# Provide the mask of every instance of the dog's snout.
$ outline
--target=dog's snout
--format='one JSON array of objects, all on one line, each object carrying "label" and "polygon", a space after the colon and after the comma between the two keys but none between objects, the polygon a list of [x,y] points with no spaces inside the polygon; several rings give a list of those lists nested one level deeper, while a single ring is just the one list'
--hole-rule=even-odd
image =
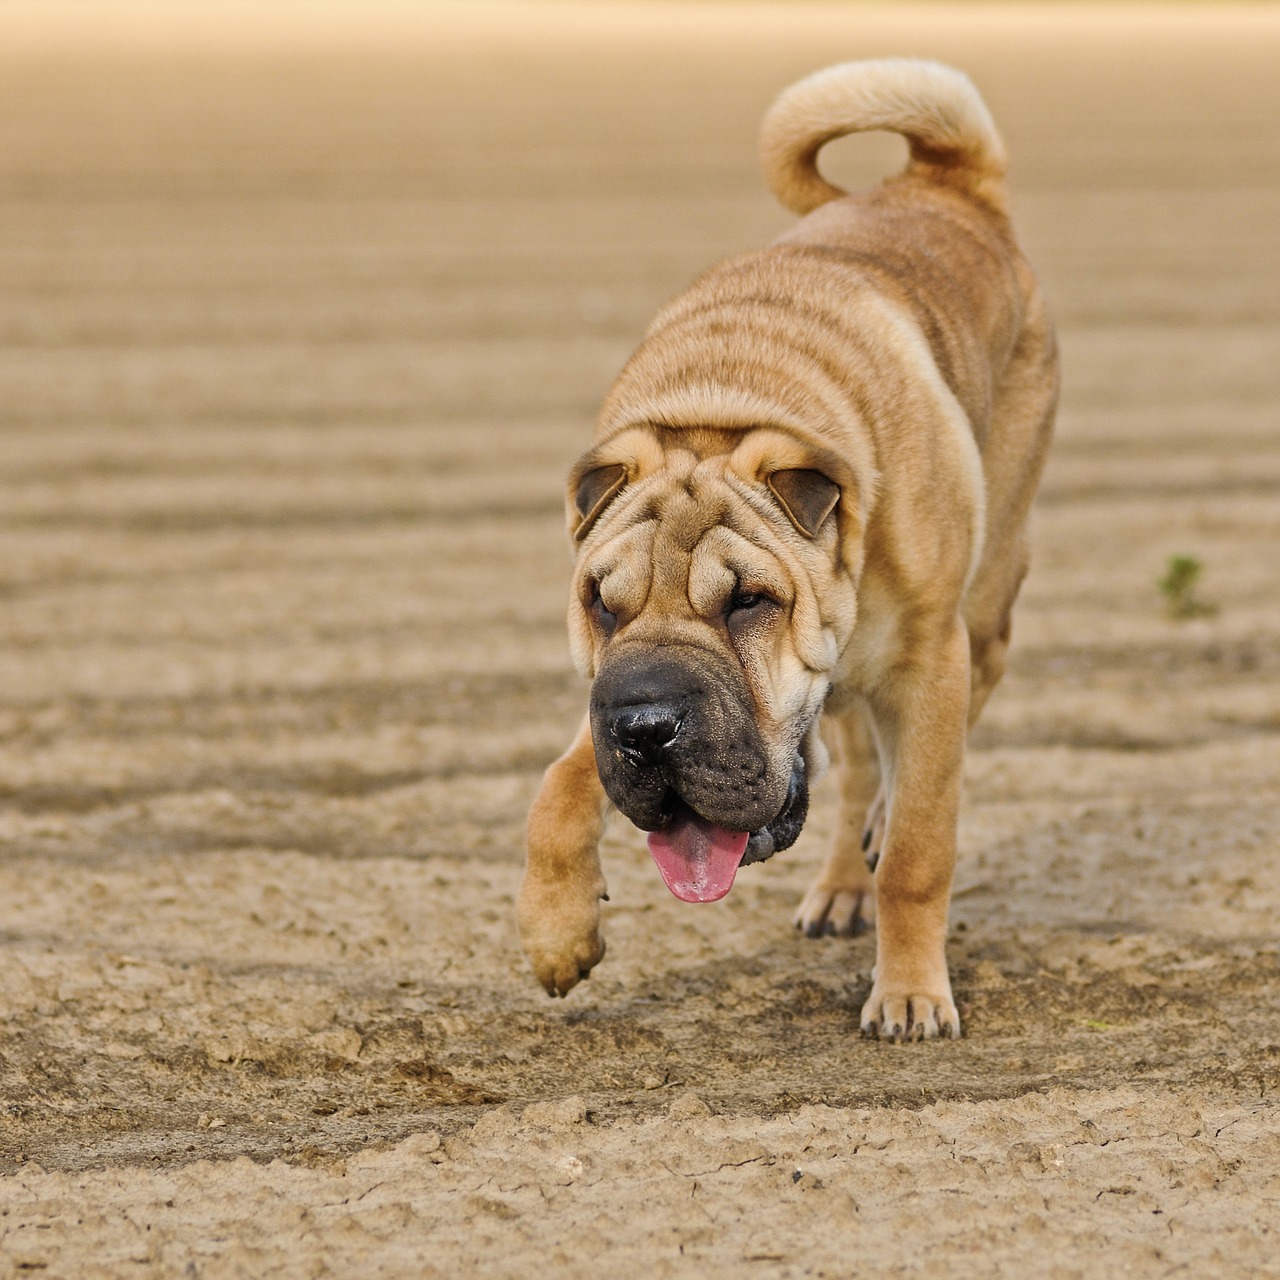
[{"label": "dog's snout", "polygon": [[711,650],[689,644],[649,644],[623,641],[597,672],[592,691],[591,724],[598,775],[611,802],[637,826],[650,832],[668,826],[679,802],[707,821],[730,831],[757,831],[778,813],[783,797],[766,745],[752,717],[753,701],[737,665]]},{"label": "dog's snout", "polygon": [[615,711],[611,719],[610,728],[615,739],[626,754],[641,763],[648,765],[660,763],[679,735],[684,716],[679,707],[672,703],[659,702],[625,706]]}]

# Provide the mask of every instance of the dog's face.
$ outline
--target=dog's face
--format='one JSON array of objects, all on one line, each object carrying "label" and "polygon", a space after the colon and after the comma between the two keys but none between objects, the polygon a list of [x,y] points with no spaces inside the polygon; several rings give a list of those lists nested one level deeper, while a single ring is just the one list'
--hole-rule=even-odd
[{"label": "dog's face", "polygon": [[836,660],[853,626],[861,529],[848,470],[838,457],[782,431],[637,427],[613,437],[582,458],[569,479],[570,526],[579,547],[570,612],[570,638],[579,668],[593,677],[591,720],[599,776],[613,805],[650,836],[650,849],[670,889],[685,900],[708,901],[727,893],[739,863],[759,860],[795,841],[807,813],[809,776],[822,759],[816,728]]}]

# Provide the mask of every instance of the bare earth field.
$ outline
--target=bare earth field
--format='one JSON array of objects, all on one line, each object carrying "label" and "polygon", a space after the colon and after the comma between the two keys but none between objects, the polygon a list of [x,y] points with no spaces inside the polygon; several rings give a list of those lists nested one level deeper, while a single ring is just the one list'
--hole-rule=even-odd
[{"label": "bare earth field", "polygon": [[[105,5],[8,7],[0,17],[0,1251],[0,1277],[519,1276],[1280,1277],[1280,8],[777,4],[232,6],[152,6],[143,26]],[[789,224],[755,173],[754,130],[774,92],[818,65],[890,52],[938,56],[969,71],[1010,142],[1018,224],[1062,325],[1066,391],[1008,675],[976,733],[969,768],[950,953],[967,1032],[960,1044],[894,1047],[857,1038],[874,939],[802,939],[789,921],[834,821],[826,788],[797,847],[744,874],[725,902],[695,909],[667,894],[636,832],[616,823],[606,840],[608,960],[564,1003],[547,1001],[523,964],[513,926],[524,814],[542,769],[567,743],[587,696],[566,655],[561,481],[605,388],[657,304],[717,258],[767,240]],[[1154,585],[1175,553],[1198,557],[1208,614],[1175,621]],[[833,173],[864,185],[900,161],[898,144],[864,139],[835,147]]]}]

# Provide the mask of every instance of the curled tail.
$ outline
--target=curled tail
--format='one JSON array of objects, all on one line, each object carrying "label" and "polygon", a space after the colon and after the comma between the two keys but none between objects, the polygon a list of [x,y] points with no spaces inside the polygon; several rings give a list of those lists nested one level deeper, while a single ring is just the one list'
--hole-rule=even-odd
[{"label": "curled tail", "polygon": [[911,156],[905,173],[964,190],[1002,212],[1006,211],[1005,175],[1007,164],[1003,143],[985,104],[967,76],[938,62],[893,58],[840,64],[815,73],[784,91],[765,115],[761,137],[761,159],[771,189],[784,206],[801,215],[848,193],[823,179],[816,166],[818,152],[828,141],[856,132],[888,130],[906,137]]}]

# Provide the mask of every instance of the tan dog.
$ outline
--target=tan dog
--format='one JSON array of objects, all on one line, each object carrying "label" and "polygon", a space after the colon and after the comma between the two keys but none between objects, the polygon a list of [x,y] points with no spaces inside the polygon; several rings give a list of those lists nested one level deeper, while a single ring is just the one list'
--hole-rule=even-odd
[{"label": "tan dog", "polygon": [[[737,867],[790,845],[804,821],[810,780],[826,760],[817,727],[825,712],[839,763],[841,808],[836,844],[796,917],[808,934],[854,932],[877,905],[877,961],[861,1029],[891,1040],[960,1035],[944,951],[966,733],[1005,668],[1012,606],[1027,566],[1025,525],[1050,438],[1057,386],[1055,338],[1031,270],[1016,247],[1007,215],[1002,141],[968,79],[935,63],[896,59],[831,67],[788,89],[765,117],[762,145],[766,175],[782,202],[805,218],[773,245],[715,267],[660,312],[603,404],[592,449],[572,469],[568,521],[578,550],[568,625],[576,664],[594,679],[589,714],[569,751],[549,769],[529,817],[527,869],[518,905],[522,942],[543,987],[562,996],[603,957],[599,903],[606,891],[596,850],[608,801],[644,830],[666,884],[684,900],[711,901],[729,891]],[[819,176],[815,155],[829,139],[873,128],[905,134],[911,153],[905,173],[852,198]]]}]

